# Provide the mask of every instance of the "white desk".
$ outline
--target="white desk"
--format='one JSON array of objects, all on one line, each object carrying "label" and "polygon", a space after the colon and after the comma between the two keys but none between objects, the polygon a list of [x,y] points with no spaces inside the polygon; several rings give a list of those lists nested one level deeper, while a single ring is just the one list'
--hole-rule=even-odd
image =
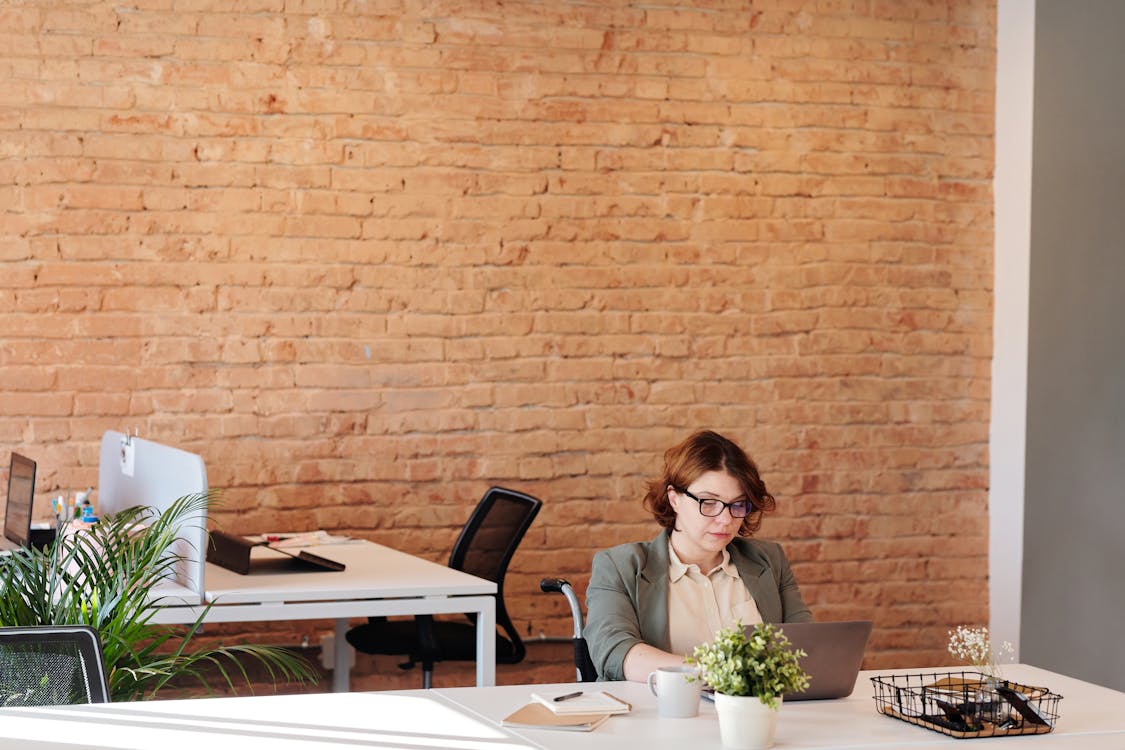
[{"label": "white desk", "polygon": [[[142,750],[199,750],[200,746],[246,750],[292,750],[366,748],[405,750],[456,748],[463,750],[577,750],[619,748],[722,750],[713,707],[705,703],[699,716],[691,719],[660,719],[646,685],[635,683],[598,684],[634,704],[632,714],[612,717],[592,733],[505,728],[499,725],[500,719],[527,701],[530,690],[560,688],[567,686],[512,686],[387,692],[205,699],[33,709],[0,708],[0,747],[33,750]],[[869,677],[875,673],[862,673],[852,696],[844,700],[789,703],[783,706],[776,734],[776,750],[792,748],[867,748],[871,749],[947,747],[965,742],[876,714]],[[1054,732],[1033,737],[970,740],[972,747],[1010,749],[1016,745],[1039,748],[1096,750],[1125,748],[1125,694],[1027,666],[1013,665],[1004,669],[1007,678],[1045,686],[1064,696]]]},{"label": "white desk", "polygon": [[[495,685],[495,583],[377,544],[364,541],[307,548],[312,552],[346,564],[345,571],[290,572],[241,574],[207,563],[205,575],[205,601],[211,605],[204,622],[214,623],[314,619],[335,619],[335,657],[333,689],[339,693],[349,689],[350,648],[344,639],[352,617],[460,613],[474,613],[477,617],[477,686]],[[167,624],[191,624],[203,610],[202,605],[161,605],[152,622]],[[254,557],[267,557],[278,553],[255,547]]]},{"label": "white desk", "polygon": [[[1051,733],[1033,737],[960,740],[876,713],[871,676],[899,673],[948,670],[913,669],[861,672],[852,696],[842,700],[790,702],[782,706],[775,737],[775,748],[888,748],[949,746],[971,742],[970,747],[989,747],[998,741],[1007,749],[1012,744],[1027,744],[1039,748],[1125,749],[1125,694],[1025,665],[1005,665],[1004,677],[1048,688],[1064,697],[1059,704],[1060,719]],[[649,750],[722,750],[714,705],[704,700],[699,717],[691,719],[664,719],[657,716],[654,698],[643,683],[604,683],[597,686],[633,704],[633,713],[612,717],[590,734],[552,730],[506,729],[515,735],[546,750],[607,750],[634,747]],[[499,721],[527,701],[528,686],[503,686],[483,690],[471,688],[441,689],[437,692],[472,713],[499,726]]]},{"label": "white desk", "polygon": [[349,750],[355,748],[395,750],[427,750],[431,748],[457,748],[461,750],[534,750],[535,746],[469,714],[430,690],[401,692],[326,694],[140,702],[40,709],[0,708],[0,747],[4,750],[220,750]]}]

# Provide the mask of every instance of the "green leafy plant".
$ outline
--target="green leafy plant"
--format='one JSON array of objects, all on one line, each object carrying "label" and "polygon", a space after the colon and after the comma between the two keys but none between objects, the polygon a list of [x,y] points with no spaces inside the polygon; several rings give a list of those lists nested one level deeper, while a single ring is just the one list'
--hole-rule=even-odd
[{"label": "green leafy plant", "polygon": [[244,644],[195,649],[192,641],[206,617],[208,607],[186,628],[152,623],[160,602],[149,601],[148,590],[170,576],[182,557],[173,551],[179,530],[187,523],[197,523],[214,498],[213,492],[183,496],[162,513],[146,506],[133,507],[75,533],[59,534],[53,543],[41,549],[24,550],[0,559],[0,626],[80,624],[93,627],[99,632],[112,700],[121,701],[151,698],[172,681],[179,685],[185,678],[212,689],[208,680],[217,675],[233,693],[235,677],[250,684],[244,659],[261,664],[271,680],[316,682],[317,672],[302,656],[282,647]]},{"label": "green leafy plant", "polygon": [[786,693],[800,691],[808,687],[809,678],[798,660],[807,655],[803,650],[792,650],[785,634],[771,624],[757,624],[748,638],[740,624],[735,627],[718,631],[713,641],[696,647],[687,662],[698,667],[701,678],[718,693],[735,696],[757,696],[762,703],[774,708],[778,707],[780,697]]}]

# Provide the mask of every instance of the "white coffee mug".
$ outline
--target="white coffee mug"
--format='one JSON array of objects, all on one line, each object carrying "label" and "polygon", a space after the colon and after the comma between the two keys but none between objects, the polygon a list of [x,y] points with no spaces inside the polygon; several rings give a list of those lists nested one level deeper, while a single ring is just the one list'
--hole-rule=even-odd
[{"label": "white coffee mug", "polygon": [[688,718],[698,715],[701,690],[701,682],[696,668],[685,665],[661,667],[649,674],[647,682],[651,691],[657,698],[657,708],[659,716],[669,718]]}]

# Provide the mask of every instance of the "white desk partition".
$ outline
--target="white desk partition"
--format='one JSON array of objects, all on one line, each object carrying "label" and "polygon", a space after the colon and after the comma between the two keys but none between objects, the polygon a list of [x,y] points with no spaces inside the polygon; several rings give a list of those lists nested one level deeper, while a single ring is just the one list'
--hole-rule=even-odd
[{"label": "white desk partition", "polygon": [[[109,515],[134,506],[146,505],[162,511],[182,497],[208,491],[206,468],[200,456],[173,447],[112,431],[106,431],[101,439],[97,501],[97,512],[102,515]],[[180,530],[172,551],[183,558],[175,567],[175,580],[153,592],[154,596],[187,604],[200,604],[204,599],[204,564],[206,552],[206,512],[188,519]]]},{"label": "white desk partition", "polygon": [[[531,685],[346,694],[318,694],[164,701],[51,708],[0,708],[0,747],[25,750],[126,749],[197,750],[201,747],[277,750],[372,748],[411,750],[454,748],[461,750],[583,750],[637,748],[648,750],[722,750],[714,708],[705,702],[698,718],[661,719],[646,685],[639,683],[601,683],[584,687],[608,690],[633,704],[633,713],[612,717],[591,733],[503,728],[501,718],[526,703],[532,690],[574,689],[574,685]],[[796,702],[783,705],[778,724],[775,748],[845,748],[879,750],[940,747],[950,748],[1015,746],[1053,750],[1119,750],[1125,746],[1125,694],[1028,666],[1011,664],[1008,679],[1044,686],[1064,696],[1054,732],[1033,737],[959,740],[877,714],[869,677],[888,672],[862,672],[852,696],[843,700]]]}]

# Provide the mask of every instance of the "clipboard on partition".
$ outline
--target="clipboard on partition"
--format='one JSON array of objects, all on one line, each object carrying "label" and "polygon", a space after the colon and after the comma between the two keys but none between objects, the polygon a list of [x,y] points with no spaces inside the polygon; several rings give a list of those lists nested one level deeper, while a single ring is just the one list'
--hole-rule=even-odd
[{"label": "clipboard on partition", "polygon": [[[268,541],[252,541],[243,537],[216,530],[210,532],[206,560],[210,562],[243,575],[258,573],[336,571],[344,571],[346,566],[342,563],[321,556],[302,549],[295,551],[281,547],[271,546]],[[265,558],[252,556],[251,552],[254,547],[264,547],[278,554]]]}]

